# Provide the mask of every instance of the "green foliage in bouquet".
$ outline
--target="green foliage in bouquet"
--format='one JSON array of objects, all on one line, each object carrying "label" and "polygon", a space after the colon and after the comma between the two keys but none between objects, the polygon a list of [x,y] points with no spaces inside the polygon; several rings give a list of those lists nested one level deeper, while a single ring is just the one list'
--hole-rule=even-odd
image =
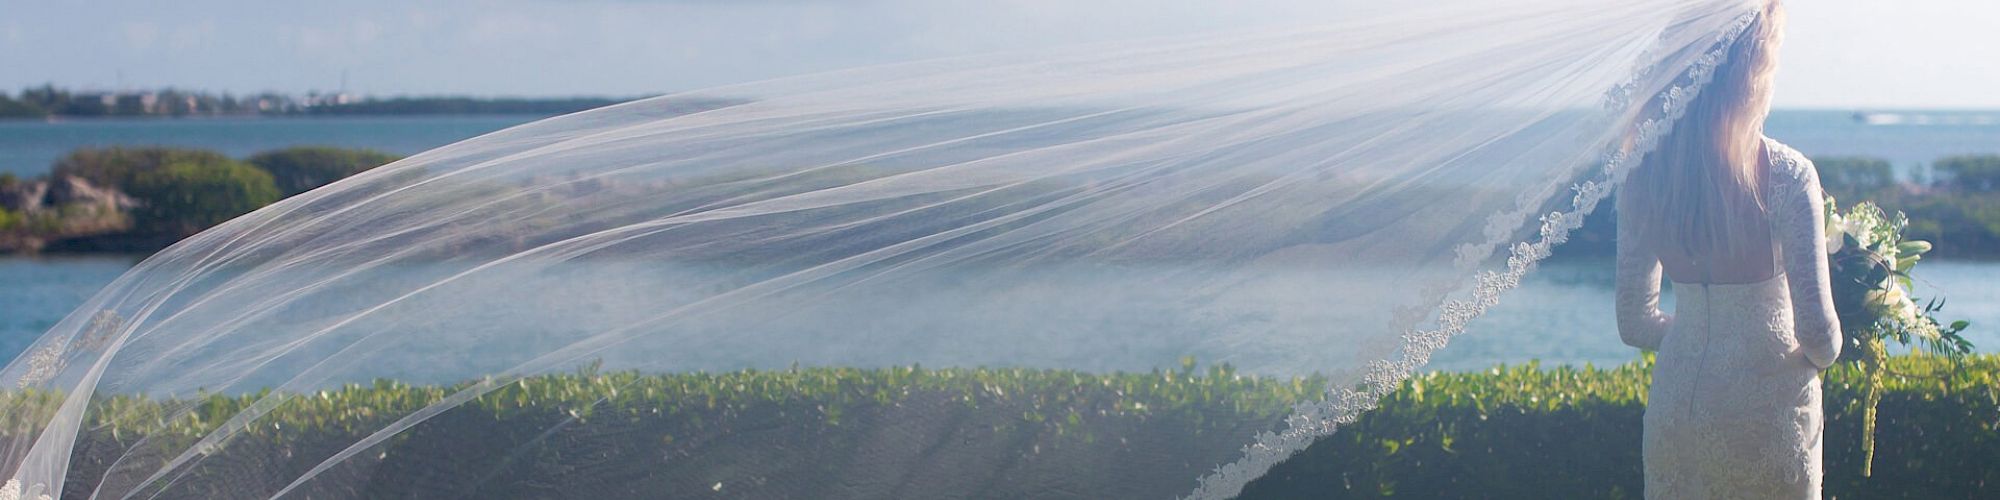
[{"label": "green foliage in bouquet", "polygon": [[[1915,287],[1910,274],[1916,264],[1932,247],[1928,242],[1903,238],[1909,220],[1900,211],[1891,216],[1871,202],[1859,203],[1842,213],[1830,196],[1825,204],[1830,271],[1835,305],[1847,345],[1843,359],[1859,363],[1866,376],[1863,398],[1858,401],[1863,411],[1863,477],[1872,475],[1876,412],[1883,391],[1885,375],[1891,375],[1887,362],[1889,341],[1904,347],[1916,347],[1953,361],[1949,366],[1958,367],[1965,356],[1973,352],[1973,345],[1959,334],[1970,325],[1963,320],[1945,324],[1933,316],[1945,306],[1941,297],[1921,302],[1911,294]],[[1894,373],[1898,377],[1938,375]]]}]

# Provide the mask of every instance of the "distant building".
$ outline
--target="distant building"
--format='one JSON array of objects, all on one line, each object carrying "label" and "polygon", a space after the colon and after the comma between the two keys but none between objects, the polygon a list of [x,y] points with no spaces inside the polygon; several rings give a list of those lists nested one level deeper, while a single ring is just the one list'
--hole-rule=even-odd
[{"label": "distant building", "polygon": [[307,107],[317,107],[334,106],[358,103],[363,100],[360,96],[341,92],[325,94],[314,92],[308,94],[304,106]]}]

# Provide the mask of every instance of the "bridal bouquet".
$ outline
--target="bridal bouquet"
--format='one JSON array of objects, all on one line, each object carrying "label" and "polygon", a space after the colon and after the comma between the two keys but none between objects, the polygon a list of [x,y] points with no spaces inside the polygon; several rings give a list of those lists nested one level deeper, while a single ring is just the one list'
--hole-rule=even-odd
[{"label": "bridal bouquet", "polygon": [[1959,334],[1969,325],[1966,321],[1942,323],[1933,316],[1945,305],[1941,298],[1921,302],[1911,295],[1913,284],[1910,272],[1931,245],[1924,241],[1903,239],[1907,219],[1900,211],[1891,216],[1872,203],[1858,203],[1843,214],[1830,196],[1825,204],[1828,257],[1835,307],[1848,345],[1843,358],[1860,361],[1867,380],[1863,414],[1863,476],[1871,475],[1877,405],[1880,401],[1890,340],[1907,348],[1914,343],[1937,355],[1957,359],[1972,352],[1974,346]]},{"label": "bridal bouquet", "polygon": [[1849,344],[1867,354],[1870,344],[1893,340],[1903,345],[1918,344],[1937,354],[1951,356],[1970,353],[1973,346],[1958,334],[1968,325],[1963,320],[1946,326],[1932,316],[1943,307],[1943,300],[1933,299],[1920,306],[1910,292],[1913,287],[1910,271],[1931,246],[1928,242],[1902,238],[1907,219],[1900,211],[1892,217],[1872,203],[1862,202],[1842,214],[1829,196],[1826,211],[1829,263],[1836,306]]}]

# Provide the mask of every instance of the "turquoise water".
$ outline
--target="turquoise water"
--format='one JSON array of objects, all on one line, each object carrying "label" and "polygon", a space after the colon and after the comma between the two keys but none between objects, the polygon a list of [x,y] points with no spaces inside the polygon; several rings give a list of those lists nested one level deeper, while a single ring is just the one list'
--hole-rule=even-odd
[{"label": "turquoise water", "polygon": [[1917,164],[1927,164],[1943,156],[1969,154],[2000,154],[2000,111],[1922,111],[1879,113],[1877,117],[1901,120],[1900,124],[1872,125],[1856,119],[1854,111],[1839,111],[1780,110],[1773,113],[1767,121],[1767,135],[1786,143],[1812,157],[1848,156],[1871,156],[1885,159],[1904,171]]},{"label": "turquoise water", "polygon": [[[1613,267],[1610,261],[1554,262],[1541,267],[1485,315],[1474,323],[1433,361],[1432,368],[1458,370],[1482,369],[1497,362],[1592,363],[1600,366],[1636,360],[1637,351],[1620,343],[1613,308]],[[2000,262],[1924,261],[1916,267],[1914,296],[1923,299],[1941,296],[1948,299],[1947,308],[1937,316],[1944,321],[1967,320],[1974,324],[1965,334],[1983,352],[2000,353]],[[1673,296],[1670,289],[1663,299],[1663,308],[1672,311]]]},{"label": "turquoise water", "polygon": [[0,257],[0,357],[11,359],[74,308],[138,261],[136,257],[91,256],[46,258]]},{"label": "turquoise water", "polygon": [[311,118],[94,119],[65,120],[56,122],[0,120],[0,172],[26,177],[44,174],[55,160],[78,147],[126,145],[167,145],[213,149],[235,157],[295,145],[323,145],[372,148],[404,156],[540,118],[536,116],[496,116],[337,117]]},{"label": "turquoise water", "polygon": [[[1624,363],[1636,358],[1638,352],[1620,343],[1614,326],[1612,264],[1608,261],[1561,261],[1544,265],[1433,359],[1433,369],[1478,370],[1499,362],[1590,363],[1601,365]],[[90,295],[135,263],[133,258],[83,257],[40,259],[0,258],[0,357],[11,358]],[[2000,352],[2000,285],[2000,262],[1927,261],[1919,266],[1917,296],[1929,297],[1941,294],[1950,299],[1942,319],[1972,321],[1976,327],[1967,334],[1984,352]],[[1161,332],[1172,327],[1135,320],[1089,326],[1101,340],[1127,345],[1134,352],[1165,345]],[[1102,314],[1108,317],[1144,318],[1157,316],[1138,301],[1104,301]],[[811,359],[811,353],[785,350],[825,348],[800,344],[763,346],[759,356],[783,359]],[[912,307],[909,298],[881,298],[852,305],[859,309]],[[1319,308],[1311,301],[1282,301],[1282,307]],[[1054,365],[1065,359],[1020,359]],[[637,277],[646,274],[619,272],[620,276]],[[1311,310],[1281,314],[1312,315]],[[1671,310],[1671,291],[1666,299]]]},{"label": "turquoise water", "polygon": [[[163,144],[216,149],[237,156],[295,144],[322,144],[372,148],[407,155],[535,119],[528,116],[469,116],[465,117],[252,118],[169,120],[90,120],[55,122],[0,121],[0,171],[33,176],[46,171],[49,163],[74,147],[96,145]],[[1617,341],[1611,306],[1611,266],[1605,262],[1565,262],[1546,265],[1435,359],[1433,368],[1478,369],[1496,362],[1622,363],[1637,355]],[[1901,125],[1869,125],[1842,111],[1779,111],[1770,118],[1769,134],[1815,156],[1860,155],[1883,157],[1904,168],[1951,154],[2000,153],[2000,112],[1953,112],[1910,114]],[[0,357],[10,358],[85,299],[135,262],[133,257],[81,257],[47,258],[0,257]],[[1918,296],[1942,294],[1951,299],[1944,318],[1973,320],[1972,339],[1988,352],[2000,352],[2000,262],[1929,262],[1920,266]]]},{"label": "turquoise water", "polygon": [[[425,116],[401,117],[145,119],[72,120],[53,122],[0,120],[0,171],[27,177],[45,172],[53,161],[74,148],[89,146],[156,144],[215,149],[238,157],[269,149],[304,144],[366,147],[407,155],[539,118],[534,116]],[[1909,112],[1896,115],[1909,118],[1899,125],[1872,125],[1856,120],[1851,111],[1779,110],[1768,121],[1768,134],[1814,156],[1864,155],[1882,157],[1903,168],[1953,154],[2000,153],[2000,111]]]}]

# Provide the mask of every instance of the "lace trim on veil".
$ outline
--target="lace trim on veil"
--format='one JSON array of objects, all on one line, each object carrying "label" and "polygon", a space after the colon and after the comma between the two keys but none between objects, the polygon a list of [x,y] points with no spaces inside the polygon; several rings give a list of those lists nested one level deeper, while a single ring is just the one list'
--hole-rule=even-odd
[{"label": "lace trim on veil", "polygon": [[[1219,467],[1200,479],[1200,485],[1185,498],[1207,500],[1235,497],[1251,481],[1263,476],[1273,467],[1369,411],[1429,361],[1431,355],[1497,302],[1500,295],[1518,286],[1522,278],[1581,226],[1586,216],[1623,181],[1630,165],[1652,151],[1685,113],[1687,104],[1711,81],[1717,67],[1726,59],[1726,50],[1758,16],[1754,12],[1743,15],[1715,37],[1715,44],[1688,68],[1657,96],[1661,103],[1657,115],[1635,123],[1628,131],[1634,142],[1628,151],[1623,144],[1610,144],[1601,158],[1601,167],[1591,178],[1571,187],[1575,193],[1567,210],[1541,215],[1538,234],[1533,240],[1513,240],[1512,232],[1526,223],[1528,216],[1555,193],[1527,192],[1517,200],[1517,210],[1490,216],[1485,230],[1486,242],[1459,246],[1456,267],[1473,279],[1436,283],[1425,289],[1431,307],[1408,307],[1397,310],[1396,323],[1404,326],[1403,343],[1394,358],[1372,361],[1359,387],[1330,389],[1325,400],[1299,404],[1288,418],[1283,432],[1264,432],[1243,449],[1243,458]],[[1654,46],[1641,56],[1631,78],[1607,91],[1604,105],[1611,110],[1630,109],[1638,82],[1651,75]],[[1498,247],[1512,240],[1504,269],[1480,269]],[[1423,319],[1434,316],[1434,328],[1422,328]]]}]

